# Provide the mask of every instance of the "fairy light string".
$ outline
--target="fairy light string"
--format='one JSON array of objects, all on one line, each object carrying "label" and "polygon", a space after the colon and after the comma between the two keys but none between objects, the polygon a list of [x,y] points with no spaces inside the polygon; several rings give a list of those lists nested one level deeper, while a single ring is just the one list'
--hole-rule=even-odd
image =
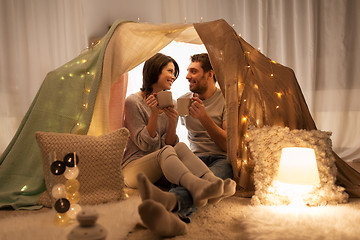
[{"label": "fairy light string", "polygon": [[[91,56],[92,50],[101,42],[96,40],[96,43],[92,43],[90,47],[87,47],[88,52],[82,54],[82,57],[66,64],[64,67],[70,71],[70,72],[61,75],[60,78],[61,81],[70,81],[66,84],[70,86],[78,83],[74,83],[71,81],[79,81],[83,83],[83,90],[75,93],[70,91],[66,93],[70,94],[70,98],[73,96],[77,98],[78,105],[74,106],[75,111],[73,112],[74,116],[74,124],[70,128],[69,132],[73,134],[84,134],[84,130],[88,127],[87,124],[89,123],[85,123],[83,119],[84,113],[88,110],[89,104],[89,96],[91,92],[91,87],[96,75],[94,69],[95,67],[90,65],[92,64],[89,61],[89,56]],[[81,94],[77,97],[75,94]]]},{"label": "fairy light string", "polygon": [[[253,52],[262,54],[260,48],[248,50],[249,49],[243,49],[244,57],[244,82],[238,82],[239,104],[239,111],[241,105],[249,106],[244,108],[249,110],[251,104],[243,93],[244,93],[245,87],[251,87],[258,92],[259,86],[255,83],[251,83],[254,85],[249,86],[250,82],[246,80],[253,77],[259,80],[266,81],[268,80],[273,81],[275,80],[274,65],[278,64],[273,60],[269,59],[270,69],[269,67],[270,73],[264,77],[259,75],[256,70],[254,62],[252,60],[252,56]],[[239,133],[243,141],[240,141],[239,149],[242,149],[238,153],[238,164],[241,169],[249,164],[248,157],[248,147],[246,143],[246,138],[248,138],[247,127],[248,129],[249,124],[253,123],[259,126],[262,124],[262,121],[258,119],[250,119],[248,115],[250,112],[239,112],[240,125],[239,128]],[[284,94],[282,91],[275,91],[274,93],[278,101],[281,101]],[[276,104],[274,107],[274,110],[278,110],[280,108],[280,104]],[[241,35],[238,35],[240,43],[241,41]],[[242,49],[244,47],[241,43]]]}]

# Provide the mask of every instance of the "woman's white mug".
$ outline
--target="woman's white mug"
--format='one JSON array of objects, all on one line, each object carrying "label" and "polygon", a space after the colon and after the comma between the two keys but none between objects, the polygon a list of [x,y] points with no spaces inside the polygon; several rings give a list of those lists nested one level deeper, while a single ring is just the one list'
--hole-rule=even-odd
[{"label": "woman's white mug", "polygon": [[156,98],[157,96],[158,106],[160,109],[168,107],[172,107],[173,105],[172,95],[171,91],[161,91],[156,93]]},{"label": "woman's white mug", "polygon": [[180,116],[188,116],[189,114],[189,108],[192,102],[192,99],[187,97],[177,98],[177,110]]}]

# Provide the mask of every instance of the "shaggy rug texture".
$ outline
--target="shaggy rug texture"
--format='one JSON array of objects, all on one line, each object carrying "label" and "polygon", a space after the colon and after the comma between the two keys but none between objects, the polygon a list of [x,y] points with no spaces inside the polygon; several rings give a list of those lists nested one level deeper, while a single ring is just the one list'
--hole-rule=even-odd
[{"label": "shaggy rug texture", "polygon": [[[21,213],[21,214],[14,212],[14,216],[2,217],[0,220],[0,240],[66,240],[69,232],[78,225],[78,222],[74,220],[65,227],[60,227],[54,223],[55,210],[48,209],[40,212],[36,211]],[[131,231],[140,220],[140,218],[137,212],[137,207],[141,201],[140,197],[135,196],[123,201],[113,203],[109,203],[101,205],[82,207],[85,208],[90,208],[96,210],[98,217],[97,223],[103,226],[108,231],[107,240],[114,239],[125,239],[129,231]]]},{"label": "shaggy rug texture", "polygon": [[[338,205],[331,205],[320,207],[275,206],[266,206],[262,205],[252,206],[248,198],[232,197],[222,201],[215,205],[208,205],[194,213],[191,223],[187,225],[187,235],[179,236],[171,239],[178,240],[201,240],[205,239],[216,240],[224,239],[243,240],[316,240],[322,239],[339,240],[351,240],[360,239],[360,230],[359,226],[360,214],[360,199],[350,199],[349,203]],[[145,239],[150,240],[154,240],[159,239],[148,230],[140,227],[138,227],[127,236],[127,240]]]},{"label": "shaggy rug texture", "polygon": [[280,206],[272,207],[258,206],[253,208],[249,208],[244,216],[243,225],[244,223],[246,231],[249,235],[249,239],[265,239],[269,240],[276,239],[349,239],[359,239],[360,235],[359,221],[360,219],[360,213],[359,209],[354,209],[350,207],[338,206],[312,207],[314,208],[304,207]]},{"label": "shaggy rug texture", "polygon": [[[349,203],[338,205],[331,205],[320,207],[308,207],[251,205],[250,198],[242,198],[234,196],[213,205],[208,205],[194,213],[191,223],[187,225],[187,235],[178,236],[170,239],[179,240],[197,239],[216,240],[222,239],[269,240],[289,239],[296,240],[313,240],[317,239],[344,240],[360,239],[360,199],[350,199]],[[119,239],[134,240],[156,240],[160,238],[141,225],[139,216],[137,212],[137,207],[141,201],[138,196],[132,196],[128,199],[120,202],[94,206],[93,207],[99,214],[98,223],[102,225],[108,232],[107,240]],[[33,212],[12,216],[2,216],[0,220],[0,231],[2,240],[25,240],[29,239],[46,240],[52,239],[65,240],[67,234],[77,223],[72,224],[66,227],[59,227],[53,224],[54,210],[49,210],[44,212]]]}]

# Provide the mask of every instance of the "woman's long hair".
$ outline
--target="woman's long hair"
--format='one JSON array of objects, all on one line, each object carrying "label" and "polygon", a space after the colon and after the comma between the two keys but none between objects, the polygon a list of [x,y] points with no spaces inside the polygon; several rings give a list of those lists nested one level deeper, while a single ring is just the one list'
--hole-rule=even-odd
[{"label": "woman's long hair", "polygon": [[161,73],[163,68],[170,62],[174,63],[175,68],[175,72],[174,73],[175,79],[178,77],[179,73],[179,67],[177,63],[174,59],[169,56],[159,53],[157,53],[152,57],[145,62],[143,69],[143,84],[141,89],[140,90],[144,92],[145,92],[146,97],[151,94],[153,90],[152,85],[158,81],[158,78]]}]

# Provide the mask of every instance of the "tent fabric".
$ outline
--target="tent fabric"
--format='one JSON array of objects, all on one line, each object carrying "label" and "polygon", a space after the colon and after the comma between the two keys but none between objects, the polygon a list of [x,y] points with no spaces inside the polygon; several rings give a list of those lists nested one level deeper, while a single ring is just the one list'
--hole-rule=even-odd
[{"label": "tent fabric", "polygon": [[[114,121],[109,119],[109,106],[110,102],[111,91],[117,91],[112,86],[116,81],[117,89],[125,87],[126,81],[123,75],[147,59],[155,54],[175,39],[176,40],[180,39],[185,42],[194,42],[193,35],[188,33],[187,29],[194,27],[188,24],[170,24],[154,25],[143,23],[129,23],[119,26],[112,36],[106,48],[104,59],[103,75],[96,100],[94,112],[89,132],[90,135],[99,135],[104,134],[110,131],[109,122]],[[123,101],[118,100],[119,108],[123,108]],[[110,115],[122,119],[122,112],[117,113],[121,115]],[[122,94],[122,97],[117,96],[117,98],[125,99],[125,94]],[[114,109],[116,106],[112,105],[110,108]],[[185,33],[181,35],[184,31]]]},{"label": "tent fabric", "polygon": [[[160,50],[176,38],[180,41],[191,43],[201,43],[194,29],[192,24],[171,24],[155,25],[129,22],[118,20],[112,26],[106,35],[101,40],[99,44],[60,67],[48,73],[11,142],[0,157],[0,208],[11,207],[15,209],[38,209],[37,200],[45,188],[40,150],[35,139],[36,131],[95,135],[96,136],[107,133],[112,129],[122,126],[123,106],[127,83],[126,72],[130,70]],[[110,92],[122,93],[115,99],[110,99]],[[111,112],[114,119],[108,119]],[[115,117],[121,120],[116,122]],[[113,123],[112,128],[109,123]]]},{"label": "tent fabric", "polygon": [[228,135],[229,143],[228,156],[232,163],[234,171],[234,177],[237,182],[239,187],[250,192],[254,190],[253,187],[252,174],[254,166],[254,161],[250,158],[249,150],[245,142],[245,138],[247,131],[249,125],[260,127],[267,125],[287,126],[292,129],[315,129],[316,127],[306,104],[301,90],[294,73],[291,69],[276,63],[262,54],[237,35],[235,31],[227,24],[223,21],[218,21],[216,27],[210,28],[207,24],[195,25],[195,27],[202,39],[209,53],[217,78],[225,83],[225,89],[226,103],[229,115],[228,118]]},{"label": "tent fabric", "polygon": [[39,208],[42,206],[37,206],[36,202],[41,193],[45,190],[44,178],[42,169],[42,162],[40,150],[35,139],[35,131],[67,133],[86,134],[88,130],[91,120],[99,84],[101,82],[103,59],[106,44],[109,40],[115,28],[114,26],[109,32],[102,43],[77,57],[64,65],[55,70],[48,73],[43,82],[37,94],[22,121],[14,137],[0,158],[0,208],[5,207],[11,207],[15,209],[28,208]]},{"label": "tent fabric", "polygon": [[[238,185],[238,190],[251,193],[253,189],[252,175],[253,165],[244,138],[248,126],[278,125],[304,129],[317,129],[310,114],[293,70],[272,61],[253,48],[240,37],[236,33],[224,20],[195,24],[165,24],[157,25],[142,23],[125,22],[118,20],[111,28],[98,45],[47,75],[38,93],[25,116],[17,132],[0,159],[0,207],[25,208],[39,208],[36,202],[39,196],[45,189],[40,150],[36,143],[34,135],[36,131],[42,131],[93,135],[98,136],[123,126],[123,111],[127,82],[127,72],[141,63],[163,48],[173,40],[189,43],[203,43],[207,49],[221,88],[226,100],[228,116],[228,158],[234,168],[234,178]],[[339,181],[355,194],[360,197],[359,186],[360,179],[359,174],[338,157]]]},{"label": "tent fabric", "polygon": [[[228,116],[227,130],[228,148],[228,158],[231,162],[234,170],[234,178],[237,183],[239,195],[251,196],[255,190],[253,179],[254,161],[251,157],[245,140],[248,127],[253,126],[259,127],[276,125],[293,129],[303,129],[310,130],[317,129],[293,70],[270,59],[254,48],[243,39],[223,20],[201,24],[194,24],[195,28],[207,49],[218,80],[224,89]],[[337,177],[337,184],[344,186],[350,196],[360,197],[360,174],[334,153],[338,170]]]}]

